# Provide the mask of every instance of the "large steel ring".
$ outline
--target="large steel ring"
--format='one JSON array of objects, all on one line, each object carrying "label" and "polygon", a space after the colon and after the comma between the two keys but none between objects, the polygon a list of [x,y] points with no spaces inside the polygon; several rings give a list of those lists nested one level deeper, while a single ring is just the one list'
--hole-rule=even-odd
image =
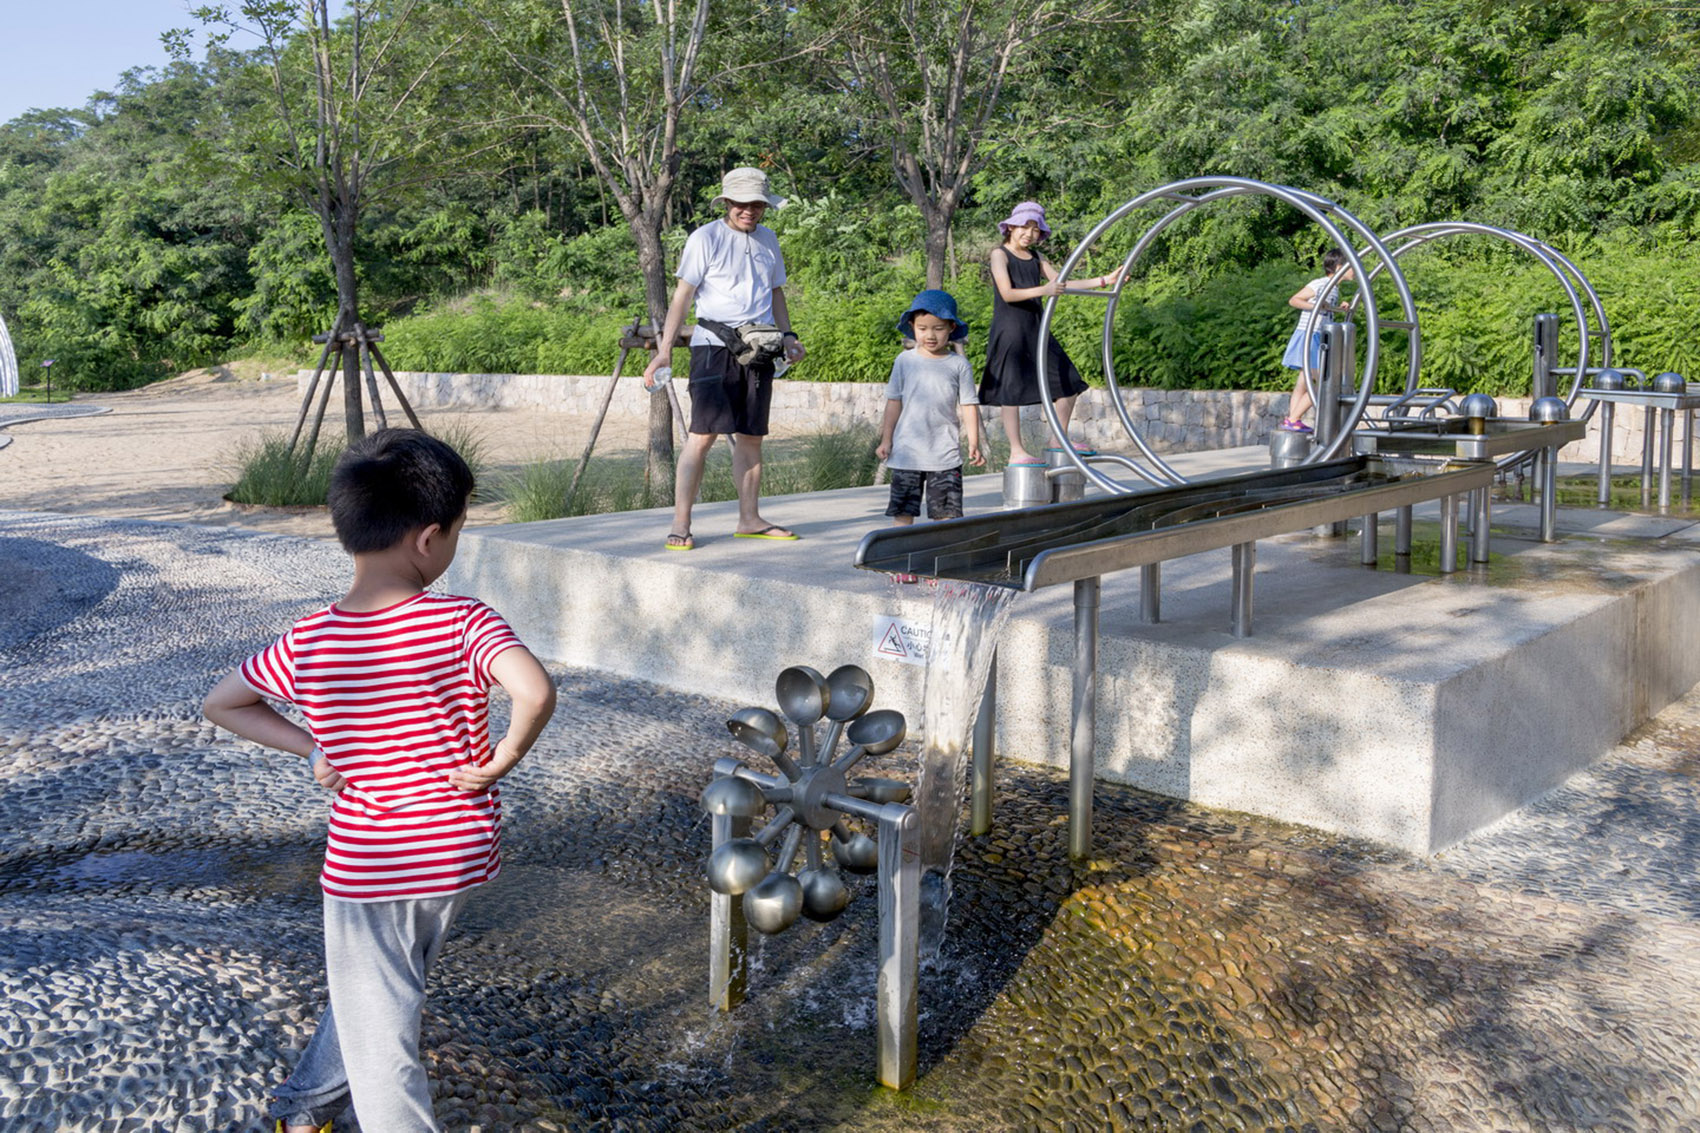
[{"label": "large steel ring", "polygon": [[[1099,456],[1096,461],[1120,464],[1151,484],[1181,484],[1187,479],[1165,461],[1145,441],[1127,411],[1115,373],[1112,343],[1114,315],[1134,264],[1163,230],[1182,216],[1207,203],[1244,195],[1269,195],[1297,209],[1323,228],[1360,280],[1369,277],[1359,253],[1342,230],[1342,225],[1362,238],[1367,252],[1373,252],[1398,292],[1405,317],[1398,325],[1408,328],[1410,336],[1407,388],[1413,388],[1420,361],[1420,342],[1414,304],[1398,266],[1380,239],[1367,226],[1337,204],[1308,191],[1241,178],[1201,177],[1174,182],[1142,194],[1119,207],[1091,230],[1066,260],[1057,276],[1065,294],[1096,294],[1088,290],[1067,288],[1067,281],[1077,264],[1106,230],[1132,212],[1160,199],[1178,204],[1148,229],[1123,260],[1121,278],[1109,294],[1101,345],[1104,371],[1111,401],[1127,434],[1149,463],[1149,468],[1121,456]],[[1315,461],[1333,459],[1346,444],[1373,391],[1379,360],[1380,322],[1372,290],[1366,286],[1360,293],[1366,321],[1363,379],[1349,418],[1334,440],[1309,458]],[[1064,442],[1062,449],[1070,463],[1099,488],[1115,494],[1136,490],[1099,472]],[[1064,435],[1051,395],[1044,351],[1039,352],[1038,376],[1043,412],[1054,435]],[[1039,331],[1040,342],[1048,335],[1059,295],[1052,295],[1045,304]]]}]

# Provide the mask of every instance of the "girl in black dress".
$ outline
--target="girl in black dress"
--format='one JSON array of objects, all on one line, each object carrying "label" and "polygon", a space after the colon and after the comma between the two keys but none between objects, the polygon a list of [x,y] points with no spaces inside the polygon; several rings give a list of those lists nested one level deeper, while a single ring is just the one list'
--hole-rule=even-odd
[{"label": "girl in black dress", "polygon": [[[1002,423],[1010,444],[1010,463],[1044,463],[1027,452],[1020,437],[1019,407],[1039,404],[1042,399],[1038,384],[1039,329],[1045,297],[1062,293],[1056,269],[1037,252],[1037,245],[1050,234],[1042,206],[1031,201],[1018,204],[1009,217],[998,224],[1004,242],[991,253],[990,267],[994,285],[994,306],[980,391],[981,404],[1001,406]],[[1045,336],[1047,383],[1065,438],[1077,396],[1088,388],[1054,336]],[[1120,272],[1090,280],[1071,280],[1072,287],[1112,287]]]}]

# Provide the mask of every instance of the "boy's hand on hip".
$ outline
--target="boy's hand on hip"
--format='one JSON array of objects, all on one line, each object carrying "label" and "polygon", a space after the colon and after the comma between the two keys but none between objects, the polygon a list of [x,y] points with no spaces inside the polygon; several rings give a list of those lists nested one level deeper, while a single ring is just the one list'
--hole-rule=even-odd
[{"label": "boy's hand on hip", "polygon": [[449,778],[452,785],[461,790],[476,793],[486,791],[515,767],[526,753],[505,738],[497,743],[494,753],[485,763],[466,766],[450,773]]},{"label": "boy's hand on hip", "polygon": [[344,776],[334,768],[316,748],[313,754],[308,757],[313,760],[312,771],[315,779],[321,787],[334,793],[342,790],[346,783]]}]

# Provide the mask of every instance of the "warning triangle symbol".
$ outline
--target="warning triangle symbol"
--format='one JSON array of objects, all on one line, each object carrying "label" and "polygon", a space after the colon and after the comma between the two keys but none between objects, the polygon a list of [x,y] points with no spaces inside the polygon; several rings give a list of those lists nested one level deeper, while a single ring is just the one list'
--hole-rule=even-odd
[{"label": "warning triangle symbol", "polygon": [[878,652],[904,658],[908,653],[895,622],[888,626],[887,630],[877,650]]}]

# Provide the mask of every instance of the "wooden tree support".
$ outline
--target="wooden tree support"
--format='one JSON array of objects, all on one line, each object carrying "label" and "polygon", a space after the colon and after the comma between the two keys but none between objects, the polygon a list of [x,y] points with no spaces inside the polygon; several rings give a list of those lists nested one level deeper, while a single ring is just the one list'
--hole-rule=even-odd
[{"label": "wooden tree support", "polygon": [[[569,506],[589,462],[628,356],[632,349],[641,349],[653,352],[658,348],[658,332],[652,327],[641,322],[639,315],[631,325],[622,328],[622,335],[619,341],[620,351],[613,373],[604,393],[586,445],[577,465],[566,493],[565,501]],[[674,386],[669,382],[666,388],[672,406],[674,419],[678,423],[681,433],[681,446],[684,442],[684,415]],[[687,326],[680,331],[674,345],[688,348],[693,327]]]},{"label": "wooden tree support", "polygon": [[[329,332],[312,338],[324,347],[302,402],[296,426],[289,445],[290,454],[294,454],[316,392],[319,400],[303,455],[309,458],[316,447],[325,414],[340,366],[330,366],[326,377],[327,365],[334,354],[343,358],[349,350],[358,351],[359,369],[364,374],[366,394],[381,427],[387,427],[387,417],[376,379],[373,362],[381,369],[394,396],[414,429],[423,428],[377,344],[383,340],[382,331],[356,322],[351,330],[344,333],[340,319]],[[325,383],[321,392],[318,387],[323,376]]]}]

